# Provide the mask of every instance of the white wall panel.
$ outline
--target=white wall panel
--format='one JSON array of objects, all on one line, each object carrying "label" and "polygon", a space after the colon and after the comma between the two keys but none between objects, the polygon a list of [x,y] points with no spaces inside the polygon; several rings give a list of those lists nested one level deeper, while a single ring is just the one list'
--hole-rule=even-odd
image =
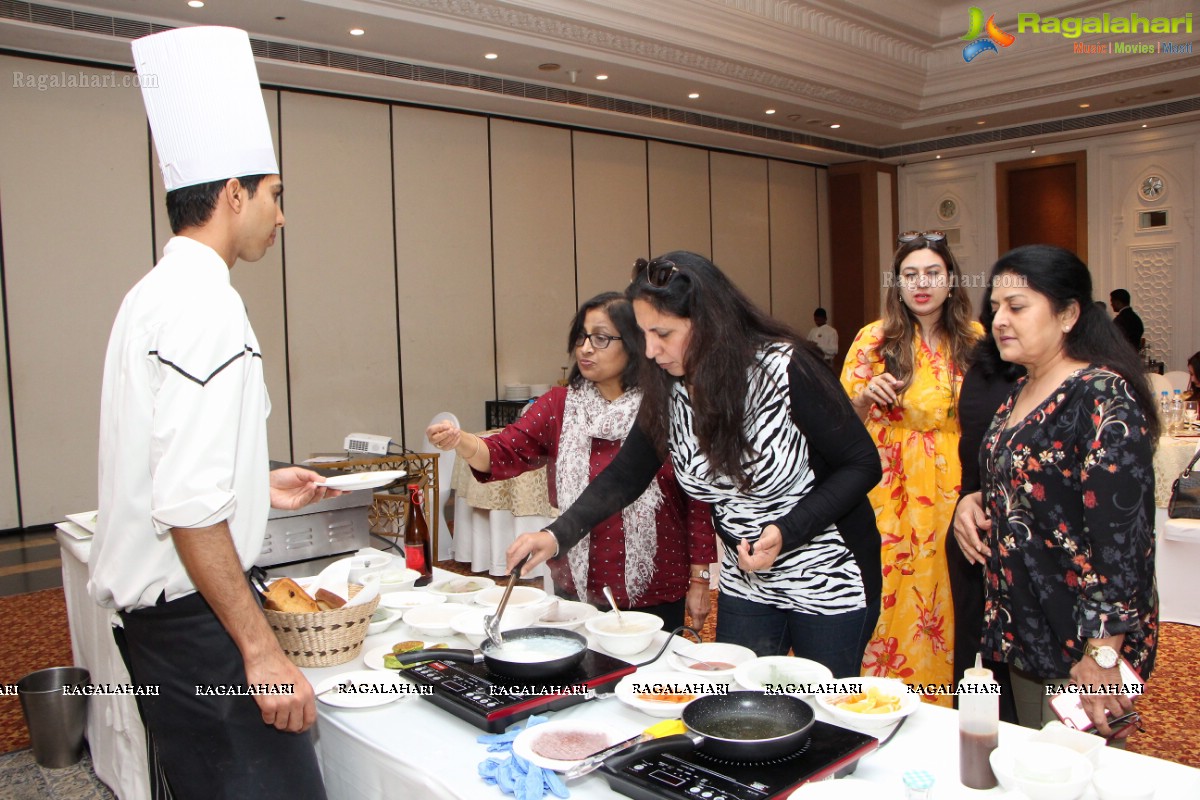
[{"label": "white wall panel", "polygon": [[673,250],[687,250],[709,257],[712,250],[712,237],[710,211],[709,154],[706,150],[651,141],[648,145],[651,257]]},{"label": "white wall panel", "polygon": [[562,129],[494,119],[491,123],[492,209],[494,247],[497,371],[500,394],[507,384],[551,383],[561,375],[560,367],[568,362],[563,346],[564,332],[575,310],[575,264],[570,131]]},{"label": "white wall panel", "polygon": [[420,449],[428,422],[437,412],[452,411],[466,430],[478,431],[484,427],[484,401],[495,398],[495,357],[493,320],[487,119],[482,117],[398,106],[392,110],[394,130],[395,216],[399,271],[399,298],[405,434],[409,449]]},{"label": "white wall panel", "polygon": [[[287,234],[286,229],[258,263],[239,262],[231,272],[231,283],[242,298],[262,350],[264,374],[272,406],[268,424],[268,441],[270,458],[280,461],[292,461],[287,373],[287,348],[284,304],[283,253]],[[152,172],[155,251],[160,258],[163,248],[172,235],[165,203],[165,191],[155,152]],[[278,159],[278,91],[264,90],[263,96]],[[284,208],[286,214],[286,176],[284,176],[285,187]]]},{"label": "white wall panel", "polygon": [[[17,84],[14,73],[64,75],[64,66],[0,56],[0,169],[5,277],[22,524],[26,526],[60,521],[66,513],[95,508],[97,501],[97,453],[100,391],[104,354],[113,319],[125,293],[153,264],[148,188],[148,133],[139,90],[122,86],[119,73],[71,66],[65,74],[82,76],[96,87],[36,89]],[[107,81],[118,85],[99,89]]]},{"label": "white wall panel", "polygon": [[771,297],[770,216],[768,198],[767,159],[713,152],[710,157],[713,260],[742,291],[761,308],[771,312]]},{"label": "white wall panel", "polygon": [[768,163],[769,179],[772,314],[804,335],[812,326],[812,311],[821,304],[819,261],[819,223],[815,183],[817,170],[812,167],[773,160]]},{"label": "white wall panel", "polygon": [[340,450],[346,433],[365,432],[401,438],[395,260],[393,245],[389,107],[383,104],[284,92],[280,116],[280,136],[285,192],[286,235],[284,246],[293,454],[301,460],[313,452]]},{"label": "white wall panel", "polygon": [[650,257],[649,251],[646,142],[642,140],[576,131],[573,135],[575,177],[574,181],[578,295],[579,303],[604,291],[622,291],[627,284],[633,262],[639,257]]}]

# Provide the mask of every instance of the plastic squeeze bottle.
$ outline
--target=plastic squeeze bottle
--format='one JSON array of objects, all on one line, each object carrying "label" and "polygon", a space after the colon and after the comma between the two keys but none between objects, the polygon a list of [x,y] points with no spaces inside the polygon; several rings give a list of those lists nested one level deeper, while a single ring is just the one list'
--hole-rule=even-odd
[{"label": "plastic squeeze bottle", "polygon": [[1000,686],[994,679],[992,671],[982,667],[981,655],[977,654],[975,667],[966,669],[958,689],[960,744],[960,779],[964,786],[975,789],[989,789],[998,785],[990,764],[990,754],[998,745],[999,709],[999,698]]}]

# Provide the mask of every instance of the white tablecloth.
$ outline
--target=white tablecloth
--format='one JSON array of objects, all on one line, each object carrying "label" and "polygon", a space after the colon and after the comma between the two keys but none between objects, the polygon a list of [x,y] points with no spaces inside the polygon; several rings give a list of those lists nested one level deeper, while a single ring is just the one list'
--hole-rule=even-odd
[{"label": "white tablecloth", "polygon": [[[130,684],[130,678],[112,636],[111,629],[112,612],[97,605],[87,592],[88,569],[91,541],[83,529],[71,522],[58,524],[57,538],[60,545],[64,591],[75,665],[88,669],[92,684]],[[133,697],[125,695],[97,695],[90,697],[86,733],[95,773],[123,800],[147,800],[150,796],[147,772],[146,745],[144,729]]]},{"label": "white tablecloth", "polygon": [[[375,800],[382,797],[456,798],[460,800],[502,800],[500,789],[486,786],[477,775],[477,764],[488,756],[485,746],[475,741],[482,731],[424,700],[410,694],[395,703],[372,709],[339,709],[320,703],[317,742],[330,800]],[[938,780],[933,794],[939,800],[1005,796],[1002,790],[977,791],[964,788],[958,781],[956,711],[923,705],[888,746],[864,758],[854,776],[880,785],[880,800],[903,799],[902,772],[919,767],[933,773]],[[1200,797],[1200,770],[1144,756],[1111,749],[1103,754],[1104,763],[1135,770],[1158,784],[1157,800]],[[633,732],[658,722],[609,696],[552,713],[552,719],[589,719],[626,727]],[[623,797],[611,790],[599,772],[569,783],[572,800],[595,800]],[[403,622],[387,632],[368,638],[364,651],[408,638],[419,638]],[[337,672],[362,668],[362,657],[340,667],[304,670],[314,683]],[[1002,724],[1001,744],[1016,742],[1032,734],[1030,730]],[[637,663],[654,655],[654,648],[626,659]],[[1097,800],[1094,791],[1089,788],[1082,800]]]},{"label": "white tablecloth", "polygon": [[1156,483],[1155,488],[1155,503],[1156,507],[1165,509],[1168,505],[1172,487],[1175,481],[1190,462],[1200,444],[1200,440],[1193,438],[1178,438],[1170,436],[1161,436],[1153,458]]}]

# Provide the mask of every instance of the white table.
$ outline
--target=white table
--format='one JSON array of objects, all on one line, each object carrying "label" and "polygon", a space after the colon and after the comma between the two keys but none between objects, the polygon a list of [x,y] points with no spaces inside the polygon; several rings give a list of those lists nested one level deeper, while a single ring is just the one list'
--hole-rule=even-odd
[{"label": "white table", "polygon": [[[87,592],[88,567],[91,545],[90,533],[71,522],[57,524],[57,539],[60,545],[64,592],[75,664],[88,670],[92,684],[130,684],[130,679],[111,632],[113,612],[96,604]],[[146,800],[150,797],[144,728],[133,697],[125,695],[96,695],[90,697],[86,733],[95,773],[122,800]]]},{"label": "white table", "polygon": [[[337,709],[319,702],[317,744],[330,800],[375,800],[381,797],[455,798],[459,800],[501,799],[508,796],[480,781],[476,765],[490,754],[475,740],[483,732],[425,700],[410,695],[394,703],[371,709]],[[890,744],[863,759],[854,777],[879,784],[881,800],[904,798],[901,776],[908,769],[923,768],[937,776],[936,799],[1003,797],[1003,790],[975,791],[958,783],[957,712],[927,705],[920,708]],[[1158,785],[1157,800],[1200,797],[1200,770],[1149,757],[1113,750],[1104,753],[1104,762],[1151,775]],[[553,719],[585,719],[626,726],[633,732],[658,722],[610,696],[551,713]],[[569,784],[572,800],[593,800],[619,798],[598,772]],[[403,622],[384,633],[368,638],[363,651],[416,636]],[[314,683],[342,671],[362,668],[362,657],[340,667],[304,670]],[[1028,737],[1033,731],[1002,724],[1001,743],[1012,743]],[[636,663],[654,655],[652,649],[626,659]],[[1097,800],[1090,787],[1083,800]]]}]

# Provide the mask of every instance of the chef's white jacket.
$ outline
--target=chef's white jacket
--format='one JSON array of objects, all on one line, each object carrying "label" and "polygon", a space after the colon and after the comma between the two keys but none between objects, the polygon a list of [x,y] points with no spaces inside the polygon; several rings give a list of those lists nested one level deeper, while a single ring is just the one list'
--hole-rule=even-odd
[{"label": "chef's white jacket", "polygon": [[227,520],[243,569],[249,569],[261,550],[269,504],[269,468],[266,427],[270,404],[264,381],[261,352],[240,297],[231,285],[229,268],[214,250],[193,239],[175,236],[167,243],[162,260],[126,295],[113,326],[105,362],[101,403],[98,524],[89,562],[91,596],[106,608],[129,609],[154,605],[163,593],[169,601],[196,591],[173,545],[169,529],[206,527]]}]

